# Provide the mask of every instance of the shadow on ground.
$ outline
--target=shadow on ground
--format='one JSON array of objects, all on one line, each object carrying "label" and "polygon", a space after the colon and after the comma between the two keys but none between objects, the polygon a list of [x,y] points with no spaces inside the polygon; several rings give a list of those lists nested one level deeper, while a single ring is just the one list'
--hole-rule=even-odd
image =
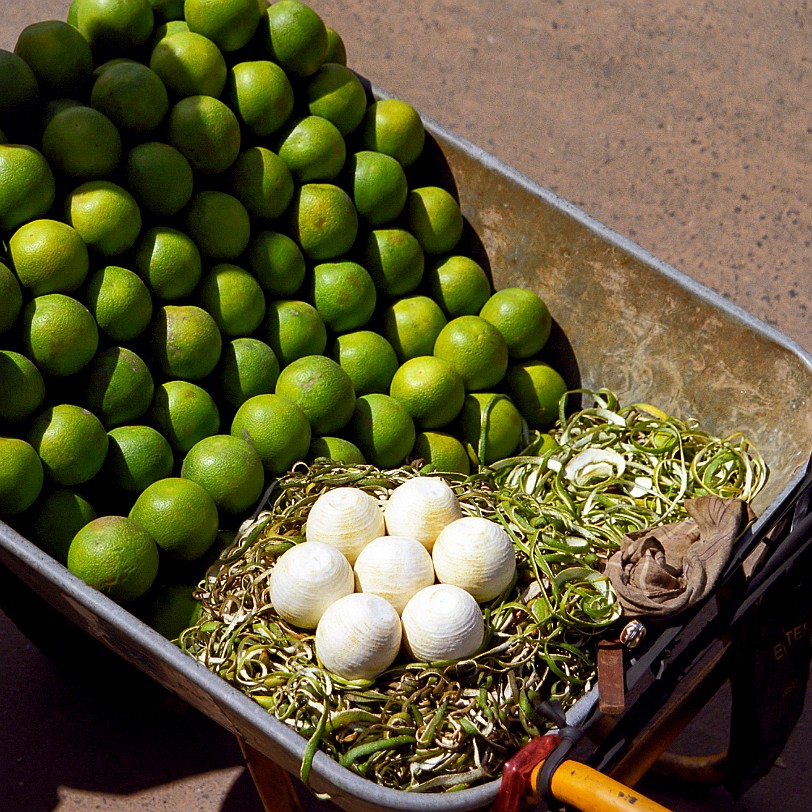
[{"label": "shadow on ground", "polygon": [[[66,793],[82,796],[71,801],[71,809],[165,808],[250,812],[262,809],[235,737],[178,699],[122,663],[118,667],[105,657],[99,658],[97,672],[86,663],[54,662],[39,651],[4,614],[0,613],[0,657],[4,693],[0,716],[0,810],[36,812],[57,809]],[[155,798],[133,798],[148,789]]]}]

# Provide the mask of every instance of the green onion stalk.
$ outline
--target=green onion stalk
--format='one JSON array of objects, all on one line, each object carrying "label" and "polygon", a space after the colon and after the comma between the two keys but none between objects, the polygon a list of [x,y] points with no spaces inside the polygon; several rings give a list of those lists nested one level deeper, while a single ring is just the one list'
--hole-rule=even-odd
[{"label": "green onion stalk", "polygon": [[[315,753],[320,750],[354,772],[384,786],[406,791],[445,792],[473,786],[498,777],[504,762],[530,740],[553,726],[538,710],[542,701],[558,702],[565,710],[596,683],[596,641],[620,617],[620,606],[602,567],[627,532],[686,517],[681,501],[706,492],[751,499],[766,480],[766,466],[743,436],[720,440],[705,433],[692,421],[680,422],[644,405],[620,408],[611,392],[590,393],[596,405],[567,416],[563,397],[560,418],[549,434],[533,433],[521,454],[479,469],[469,476],[436,472],[418,462],[388,471],[368,465],[343,465],[324,459],[298,465],[277,480],[267,508],[243,525],[232,545],[222,552],[196,590],[203,609],[199,621],[178,637],[180,647],[308,740],[299,775],[306,784]],[[442,476],[455,491],[464,513],[498,521],[511,537],[517,554],[517,575],[505,593],[483,606],[486,633],[481,652],[467,660],[429,663],[410,662],[403,652],[391,667],[373,680],[346,681],[323,668],[316,657],[313,633],[292,627],[274,611],[269,598],[269,574],[281,553],[304,540],[304,526],[311,504],[328,489],[347,486],[361,488],[383,503],[394,488],[414,476]]]}]

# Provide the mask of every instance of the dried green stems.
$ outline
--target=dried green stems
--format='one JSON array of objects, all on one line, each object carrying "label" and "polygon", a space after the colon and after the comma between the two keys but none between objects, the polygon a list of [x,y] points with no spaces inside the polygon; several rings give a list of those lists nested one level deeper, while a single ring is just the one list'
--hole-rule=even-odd
[{"label": "dried green stems", "polygon": [[321,668],[315,655],[313,635],[291,627],[275,614],[268,598],[268,575],[278,555],[301,540],[309,507],[324,490],[347,485],[362,488],[381,501],[407,478],[427,474],[412,466],[386,471],[367,466],[340,466],[324,460],[298,466],[278,480],[269,508],[247,524],[201,583],[202,620],[179,637],[181,647],[309,740],[300,772],[306,782],[316,749],[321,749],[343,765],[380,784],[409,791],[449,791],[497,777],[505,760],[549,724],[534,710],[541,700],[557,700],[566,708],[591,687],[595,678],[595,646],[599,634],[618,618],[620,611],[614,592],[602,572],[603,563],[627,532],[685,518],[683,499],[709,492],[751,500],[766,480],[766,465],[743,436],[721,440],[701,431],[694,421],[678,421],[642,404],[621,408],[610,392],[589,393],[595,405],[567,416],[563,400],[561,418],[549,436],[537,435],[521,455],[480,470],[473,476],[443,475],[459,497],[464,513],[498,520],[513,538],[518,560],[517,578],[507,592],[485,606],[486,641],[481,652],[467,661],[442,663],[411,663],[403,657],[374,681],[347,682]]}]

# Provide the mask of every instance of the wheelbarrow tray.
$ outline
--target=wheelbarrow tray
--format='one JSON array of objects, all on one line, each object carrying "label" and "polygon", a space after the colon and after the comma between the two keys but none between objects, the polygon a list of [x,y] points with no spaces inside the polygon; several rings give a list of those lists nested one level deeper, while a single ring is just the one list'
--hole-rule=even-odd
[{"label": "wheelbarrow tray", "polygon": [[[428,155],[458,196],[467,224],[465,238],[473,256],[489,270],[495,287],[524,286],[539,292],[555,320],[549,358],[572,388],[610,388],[624,403],[647,401],[676,416],[697,418],[705,429],[722,437],[740,431],[754,442],[770,468],[769,482],[753,506],[759,517],[755,532],[792,498],[812,451],[812,358],[797,344],[566,202],[431,120],[426,120]],[[306,743],[303,738],[117,604],[91,588],[11,528],[0,522],[0,561],[9,574],[79,628],[289,772],[297,775]],[[468,810],[489,806],[496,796],[500,781],[448,794],[415,794],[382,787],[343,768],[323,753],[316,753],[310,778],[311,787],[347,810]],[[378,98],[388,95],[372,88]]]}]

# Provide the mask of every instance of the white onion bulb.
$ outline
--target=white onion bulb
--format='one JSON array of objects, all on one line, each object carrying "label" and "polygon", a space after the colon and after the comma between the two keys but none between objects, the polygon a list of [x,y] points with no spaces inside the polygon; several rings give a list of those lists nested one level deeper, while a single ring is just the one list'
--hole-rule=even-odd
[{"label": "white onion bulb", "polygon": [[335,601],[353,592],[354,588],[354,578],[352,568],[344,555],[336,548],[316,541],[310,542],[305,541],[290,548],[278,558],[270,574],[269,589],[271,603],[278,614],[293,625],[305,629],[315,628],[325,610]]},{"label": "white onion bulb", "polygon": [[425,547],[414,538],[403,536],[381,536],[371,541],[360,553],[354,565],[356,591],[375,594],[387,599],[400,614],[408,601],[417,591],[434,583],[435,577],[431,556]]},{"label": "white onion bulb", "polygon": [[388,534],[417,538],[430,552],[439,533],[445,526],[461,517],[462,513],[458,497],[443,478],[426,476],[411,478],[393,490],[384,506],[384,515]]},{"label": "white onion bulb", "polygon": [[322,493],[311,507],[305,526],[306,541],[319,541],[337,548],[343,553],[352,565],[358,554],[369,541],[384,534],[385,529],[383,513],[374,497],[359,488],[339,487]]},{"label": "white onion bulb", "polygon": [[508,533],[497,523],[481,517],[464,517],[450,524],[441,531],[434,546],[432,554],[437,580],[442,583],[453,584],[467,591],[479,602],[489,601],[502,593],[510,584],[513,579],[516,567],[515,550]]},{"label": "white onion bulb", "polygon": [[363,679],[373,679],[389,667],[399,652],[402,636],[402,628],[398,614],[388,601],[377,595],[365,593],[353,593],[334,602],[325,612],[316,628],[315,641],[316,654],[324,667],[329,671],[348,680]]},{"label": "white onion bulb", "polygon": [[409,601],[403,611],[401,618],[403,629],[403,642],[414,659],[419,662],[432,662],[463,659],[476,653],[484,640],[484,621],[482,611],[473,596],[456,586],[444,584],[435,584],[417,592]]}]

